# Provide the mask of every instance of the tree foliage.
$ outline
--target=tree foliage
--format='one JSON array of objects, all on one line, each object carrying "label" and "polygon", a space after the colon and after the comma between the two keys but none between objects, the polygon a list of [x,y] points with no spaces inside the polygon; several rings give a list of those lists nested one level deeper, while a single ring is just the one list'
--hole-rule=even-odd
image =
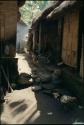
[{"label": "tree foliage", "polygon": [[42,1],[39,0],[40,1],[34,0],[30,1],[32,0],[28,1],[26,1],[24,6],[20,8],[21,16],[25,23],[27,23],[31,22],[34,17],[39,15],[41,12],[47,5],[49,1],[47,0],[43,0],[45,1],[41,0]]}]

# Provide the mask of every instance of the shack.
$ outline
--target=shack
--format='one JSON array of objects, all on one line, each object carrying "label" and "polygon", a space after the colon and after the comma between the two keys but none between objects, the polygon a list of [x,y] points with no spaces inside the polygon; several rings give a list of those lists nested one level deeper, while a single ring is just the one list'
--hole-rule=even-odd
[{"label": "shack", "polygon": [[65,85],[70,89],[79,99],[80,97],[83,102],[84,90],[84,86],[83,81],[84,75],[83,58],[84,58],[83,53],[84,45],[83,47],[84,37],[84,23],[83,25],[84,18],[83,20],[84,5],[83,1],[64,1],[59,7],[54,9],[47,17],[48,19],[51,18],[54,20],[63,20],[62,38],[62,43],[61,54],[62,60],[65,65],[63,69],[63,78]]},{"label": "shack", "polygon": [[25,2],[25,0],[21,1],[18,0],[14,1],[6,0],[2,1],[0,0],[0,57],[2,56],[6,57],[4,56],[14,57],[16,53],[16,38],[17,22],[19,7],[21,7]]},{"label": "shack", "polygon": [[[25,0],[24,1],[20,1],[14,0],[16,1],[6,0],[0,0],[0,84],[3,83],[3,78],[6,82],[10,81],[11,82],[15,81],[16,78],[18,73],[17,62],[17,58],[15,58],[16,52],[16,41],[17,25],[18,15],[19,7],[21,7],[25,2]],[[14,69],[11,68],[14,67]],[[5,73],[5,74],[3,73],[4,71]]]},{"label": "shack", "polygon": [[53,64],[59,65],[57,64],[61,62],[63,63],[63,66],[61,67],[63,71],[63,84],[83,102],[84,92],[84,83],[83,85],[84,79],[83,81],[84,75],[83,59],[84,57],[83,53],[84,45],[83,47],[84,37],[84,26],[83,21],[84,21],[83,17],[84,7],[84,3],[83,1],[79,1],[73,0],[75,1],[56,1],[56,3],[42,12],[40,16],[35,18],[32,23],[32,27],[31,25],[32,31],[32,40],[32,50],[35,54],[37,51],[37,55],[46,55],[47,52],[47,57],[50,56],[50,60],[54,63]]}]

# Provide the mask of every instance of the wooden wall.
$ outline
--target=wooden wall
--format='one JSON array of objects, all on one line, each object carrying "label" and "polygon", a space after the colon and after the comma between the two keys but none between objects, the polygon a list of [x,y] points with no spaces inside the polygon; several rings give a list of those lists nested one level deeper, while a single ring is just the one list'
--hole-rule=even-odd
[{"label": "wooden wall", "polygon": [[63,34],[63,38],[62,53],[62,58],[64,63],[72,67],[75,67],[76,69],[77,65],[77,51],[78,47],[77,49],[78,45],[78,36],[79,22],[79,11],[76,10],[75,12],[75,10],[67,14],[64,18],[64,23]]},{"label": "wooden wall", "polygon": [[18,11],[17,6],[17,2],[16,1],[8,0],[9,1],[6,0],[2,1],[0,0],[0,42],[4,41],[4,44],[13,44],[15,47],[16,43],[16,34],[17,20],[17,9]]},{"label": "wooden wall", "polygon": [[2,29],[3,27],[5,31],[4,30],[5,35],[4,33],[5,36],[5,39],[9,38],[9,37],[14,35],[15,32],[16,34],[16,30],[17,16],[17,5],[16,1],[10,1],[12,0],[6,1],[8,0],[4,1],[0,1],[0,18],[1,22],[2,22],[4,23],[0,25],[2,25]]}]

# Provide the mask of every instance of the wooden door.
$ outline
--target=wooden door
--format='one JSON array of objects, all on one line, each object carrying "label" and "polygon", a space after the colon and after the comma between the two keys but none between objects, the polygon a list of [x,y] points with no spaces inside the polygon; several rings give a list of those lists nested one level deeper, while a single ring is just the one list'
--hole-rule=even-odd
[{"label": "wooden door", "polygon": [[78,41],[78,35],[79,21],[79,12],[78,11],[74,11],[68,14],[64,17],[64,22],[63,37],[62,52],[62,58],[64,63],[72,67],[77,67],[77,55]]}]

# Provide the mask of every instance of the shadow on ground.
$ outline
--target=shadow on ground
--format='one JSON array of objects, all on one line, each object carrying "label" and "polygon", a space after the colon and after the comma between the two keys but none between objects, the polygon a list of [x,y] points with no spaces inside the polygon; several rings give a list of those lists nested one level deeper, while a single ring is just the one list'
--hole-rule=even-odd
[{"label": "shadow on ground", "polygon": [[77,122],[80,123],[84,122],[83,115],[84,117],[84,111],[82,110],[75,109],[75,110],[68,112],[64,111],[64,110],[59,102],[56,101],[58,100],[53,99],[53,98],[43,94],[44,93],[35,93],[35,95],[37,102],[37,110],[32,114],[30,118],[29,118],[23,123],[26,124],[73,124]]}]

